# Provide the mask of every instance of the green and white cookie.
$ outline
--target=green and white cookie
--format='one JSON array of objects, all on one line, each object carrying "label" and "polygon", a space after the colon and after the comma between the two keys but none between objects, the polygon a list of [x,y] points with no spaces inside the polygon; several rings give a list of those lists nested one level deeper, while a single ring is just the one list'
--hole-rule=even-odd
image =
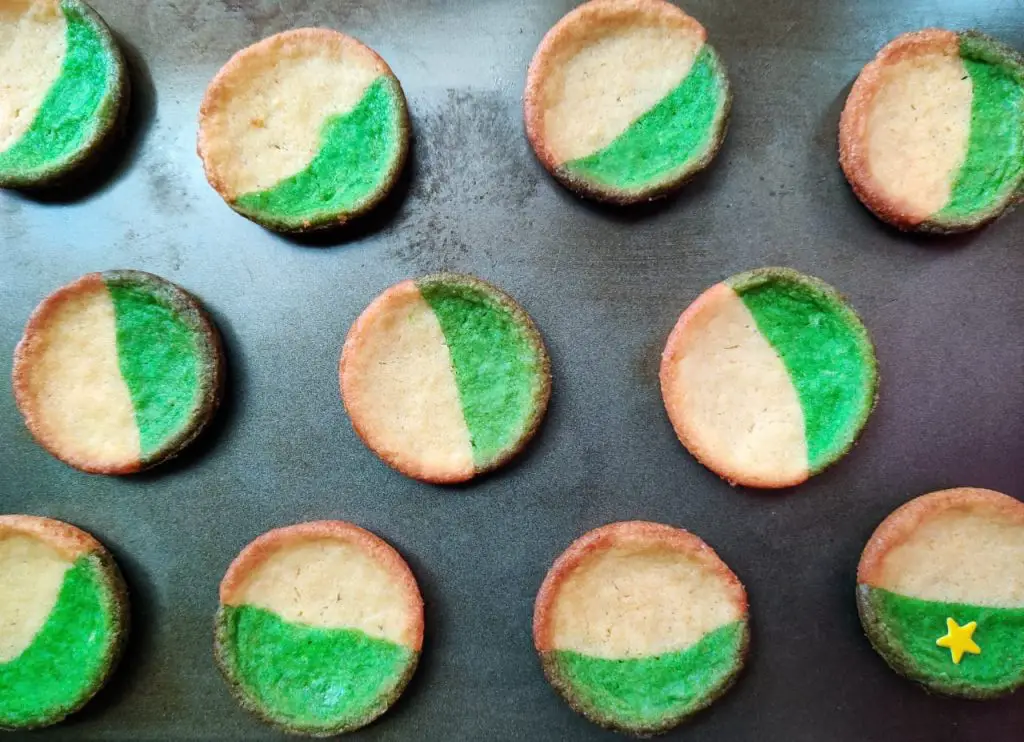
[{"label": "green and white cookie", "polygon": [[368,447],[390,465],[407,476],[435,483],[459,482],[502,465],[515,455],[534,434],[544,414],[550,393],[550,364],[541,336],[525,311],[502,291],[474,277],[452,274],[439,274],[399,283],[382,294],[365,310],[348,333],[340,363],[340,383],[343,400],[355,430]]},{"label": "green and white cookie", "polygon": [[151,467],[176,455],[198,435],[212,417],[218,405],[223,381],[223,359],[218,331],[196,299],[181,288],[157,276],[137,271],[109,271],[88,274],[49,295],[35,310],[16,349],[12,376],[16,402],[34,438],[53,455],[79,470],[96,473],[125,474]]},{"label": "green and white cookie", "polygon": [[841,458],[852,446],[874,406],[878,381],[876,358],[867,331],[850,306],[827,284],[789,269],[767,268],[736,275],[708,289],[682,314],[668,340],[662,358],[660,377],[663,401],[679,439],[700,462],[733,484],[770,488],[797,485]]},{"label": "green and white cookie", "polygon": [[272,530],[249,544],[232,563],[221,584],[215,648],[217,662],[236,697],[246,709],[289,732],[314,736],[329,736],[360,728],[384,713],[403,691],[418,663],[424,632],[423,604],[415,578],[401,556],[383,540],[365,530],[343,521],[318,521]]},{"label": "green and white cookie", "polygon": [[956,33],[934,28],[901,35],[885,46],[860,74],[846,102],[840,125],[840,162],[859,199],[880,218],[901,229],[940,232],[971,230],[996,218],[1024,196],[1024,60],[1015,50],[977,32]]},{"label": "green and white cookie", "polygon": [[0,729],[21,730],[54,724],[84,706],[106,681],[119,659],[128,630],[129,616],[126,590],[117,566],[105,548],[89,534],[60,521],[25,515],[0,515],[0,722]]},{"label": "green and white cookie", "polygon": [[80,0],[0,0],[0,189],[48,185],[89,160],[114,130],[127,107],[129,82],[123,58],[108,28],[94,11]]},{"label": "green and white cookie", "polygon": [[524,98],[524,112],[527,135],[542,165],[570,190],[603,201],[625,204],[655,198],[675,189],[709,164],[724,140],[731,100],[729,84],[723,62],[706,40],[706,31],[696,20],[665,0],[591,0],[566,15],[546,34],[531,63]]},{"label": "green and white cookie", "polygon": [[895,671],[938,693],[973,698],[987,698],[1006,694],[1024,685],[1024,503],[989,489],[959,488],[923,495],[900,507],[883,521],[866,545],[858,568],[857,602],[864,629],[874,647]]},{"label": "green and white cookie", "polygon": [[326,29],[298,29],[274,35],[235,54],[211,82],[202,104],[199,119],[198,149],[208,180],[230,206],[244,216],[268,228],[283,232],[298,232],[340,225],[376,206],[396,183],[408,152],[409,124],[405,98],[399,82],[385,62],[371,49],[351,37]]},{"label": "green and white cookie", "polygon": [[638,521],[611,524],[592,531],[579,538],[555,561],[538,594],[534,617],[534,641],[547,678],[570,705],[593,722],[621,731],[644,735],[665,731],[716,700],[733,684],[744,663],[749,640],[747,596],[742,584],[711,548],[693,534],[665,525]]}]

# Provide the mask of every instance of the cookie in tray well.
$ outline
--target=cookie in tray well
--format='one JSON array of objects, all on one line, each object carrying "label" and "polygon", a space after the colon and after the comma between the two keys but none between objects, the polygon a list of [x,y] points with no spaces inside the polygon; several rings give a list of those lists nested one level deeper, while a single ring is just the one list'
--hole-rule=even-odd
[{"label": "cookie in tray well", "polygon": [[129,613],[127,593],[120,572],[106,548],[86,532],[60,521],[25,515],[0,515],[0,690],[0,729],[23,730],[57,723],[86,704],[107,680],[119,658],[128,633]]},{"label": "cookie in tray well", "polygon": [[705,542],[684,530],[655,523],[634,521],[610,524],[582,535],[557,559],[547,575],[536,599],[533,636],[546,676],[559,693],[572,707],[594,722],[619,731],[642,735],[664,732],[715,701],[733,685],[744,663],[749,642],[747,593],[737,577]]},{"label": "cookie in tray well", "polygon": [[0,188],[23,188],[53,184],[90,161],[117,130],[128,105],[130,83],[122,54],[103,20],[82,0],[5,0],[0,3]]},{"label": "cookie in tray well", "polygon": [[529,316],[511,297],[488,283],[467,275],[437,274],[398,283],[376,298],[351,327],[340,360],[340,383],[343,401],[357,435],[385,462],[407,476],[433,483],[461,482],[506,463],[519,452],[536,431],[544,415],[550,394],[550,363],[542,338]]},{"label": "cookie in tray well", "polygon": [[209,84],[199,115],[198,150],[210,184],[235,211],[267,228],[283,232],[299,232],[341,225],[375,207],[396,183],[407,155],[410,131],[405,98],[399,82],[385,62],[373,50],[353,38],[329,29],[305,28],[276,34],[236,53]]},{"label": "cookie in tray well", "polygon": [[936,693],[973,698],[987,698],[1007,694],[1024,684],[1024,503],[995,491],[973,488],[958,488],[922,495],[899,507],[880,524],[865,547],[858,569],[856,595],[862,623],[870,642],[892,669]]},{"label": "cookie in tray well", "polygon": [[933,28],[901,35],[882,48],[860,74],[852,88],[841,117],[839,143],[841,165],[857,196],[876,216],[901,229],[935,232],[956,232],[974,229],[996,218],[1024,197],[1024,59],[1014,50],[978,32],[955,32]]},{"label": "cookie in tray well", "polygon": [[652,199],[676,189],[713,160],[725,136],[731,100],[729,81],[720,57],[707,40],[707,33],[700,23],[665,0],[590,0],[567,14],[545,35],[530,65],[524,99],[525,124],[528,138],[542,165],[567,188],[581,195],[602,201],[623,204]]},{"label": "cookie in tray well", "polygon": [[681,442],[700,462],[733,484],[764,488],[779,488],[799,484],[838,460],[851,449],[875,404],[878,376],[873,347],[866,329],[854,311],[834,289],[818,279],[785,268],[765,268],[739,274],[709,288],[682,313],[664,348],[660,374],[662,394],[668,415]]},{"label": "cookie in tray well", "polygon": [[343,521],[318,521],[271,530],[250,543],[231,564],[220,586],[220,605],[216,620],[215,653],[218,665],[238,700],[250,712],[288,732],[313,736],[328,736],[360,728],[382,715],[403,691],[418,664],[424,633],[423,604],[415,578],[405,561],[390,545],[368,531]]},{"label": "cookie in tray well", "polygon": [[217,410],[223,382],[223,356],[218,331],[195,297],[169,281],[141,271],[118,270],[87,274],[49,295],[32,313],[15,353],[12,377],[16,403],[35,439],[54,456],[82,471],[107,474],[126,474],[148,468],[175,456],[198,436]]}]

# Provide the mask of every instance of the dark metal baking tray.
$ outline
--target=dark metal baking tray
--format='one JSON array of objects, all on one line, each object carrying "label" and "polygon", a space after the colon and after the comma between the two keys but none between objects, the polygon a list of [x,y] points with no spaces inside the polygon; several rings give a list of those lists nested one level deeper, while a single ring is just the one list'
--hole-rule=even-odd
[{"label": "dark metal baking tray", "polygon": [[[736,96],[729,133],[719,158],[674,200],[621,211],[583,203],[556,185],[536,162],[523,136],[520,101],[526,66],[543,33],[574,3],[465,0],[93,0],[128,51],[135,85],[134,109],[123,153],[76,192],[38,198],[0,193],[0,358],[6,366],[29,312],[46,293],[88,270],[144,268],[181,284],[205,300],[224,334],[230,361],[228,395],[215,427],[180,460],[146,474],[121,478],[82,475],[53,459],[29,438],[8,391],[0,393],[0,510],[48,515],[81,525],[113,548],[132,590],[134,628],[125,661],[108,688],[66,723],[29,736],[39,740],[253,740],[279,737],[236,706],[213,665],[210,647],[218,581],[239,548],[265,529],[314,518],[347,518],[386,537],[409,559],[427,600],[427,636],[421,668],[404,696],[382,720],[351,738],[369,740],[539,740],[614,739],[572,712],[546,684],[534,655],[530,635],[533,597],[551,561],[581,532],[613,520],[643,518],[685,526],[711,543],[748,586],[754,639],[748,667],[732,693],[666,738],[699,741],[1015,740],[1024,737],[1024,696],[989,702],[953,701],[929,695],[890,672],[862,635],[852,595],[859,550],[883,516],[914,495],[956,485],[985,486],[1024,498],[1024,253],[1019,212],[974,235],[945,239],[906,237],[878,223],[853,197],[836,164],[837,115],[858,69],[893,35],[923,26],[976,27],[1024,49],[1024,7],[1019,0],[693,0],[684,7],[705,24],[729,68]],[[733,489],[696,463],[678,443],[664,414],[656,379],[660,350],[680,311],[707,286],[730,274],[762,265],[788,265],[823,278],[848,295],[874,336],[882,370],[881,400],[857,448],[834,468],[793,490],[774,493]],[[369,43],[391,64],[407,92],[415,131],[413,158],[394,198],[341,239],[286,240],[235,216],[207,185],[194,150],[196,113],[206,83],[234,51],[271,33],[308,24],[339,28]],[[433,487],[409,481],[386,467],[356,439],[339,400],[335,367],[347,327],[376,294],[400,279],[440,269],[471,272],[505,287],[534,316],[552,351],[555,385],[550,412],[535,443],[509,468],[465,487]]]}]

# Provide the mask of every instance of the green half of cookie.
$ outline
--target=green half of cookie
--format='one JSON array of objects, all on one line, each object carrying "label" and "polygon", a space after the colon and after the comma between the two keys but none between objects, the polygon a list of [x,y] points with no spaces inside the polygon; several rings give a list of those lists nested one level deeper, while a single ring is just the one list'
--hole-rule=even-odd
[{"label": "green half of cookie", "polygon": [[662,391],[669,414],[681,439],[705,464],[731,481],[754,486],[786,486],[798,483],[835,462],[850,449],[873,408],[878,381],[876,361],[868,333],[851,307],[827,284],[789,269],[767,268],[736,275],[708,290],[683,314],[665,349],[662,368]]},{"label": "green half of cookie", "polygon": [[115,128],[127,103],[128,80],[123,57],[104,22],[82,0],[30,0],[0,6],[0,62],[3,98],[0,102],[0,187],[23,187],[43,185],[55,181],[85,162]]},{"label": "green half of cookie", "polygon": [[724,138],[731,98],[726,70],[717,52],[707,43],[704,27],[675,7],[663,2],[634,3],[623,0],[594,0],[569,14],[548,34],[533,61],[528,84],[526,110],[528,133],[545,166],[569,188],[604,201],[627,203],[658,196],[678,186],[709,164]]},{"label": "green half of cookie", "polygon": [[736,621],[709,632],[694,644],[682,650],[638,658],[609,659],[570,651],[552,651],[541,653],[546,675],[578,711],[598,722],[615,728],[644,733],[652,733],[674,726],[682,719],[707,706],[731,685],[742,666],[748,640],[747,623]]},{"label": "green half of cookie", "polygon": [[[979,698],[1002,695],[1024,685],[1024,607],[1006,608],[918,599],[867,585],[859,585],[857,596],[863,625],[872,644],[895,670],[937,692]],[[938,644],[938,640],[949,633],[949,618],[960,627],[976,623],[971,639],[980,650],[980,654],[965,653],[955,663],[950,649]]]},{"label": "green half of cookie", "polygon": [[104,683],[118,659],[127,627],[127,605],[122,581],[107,553],[89,549],[62,549],[36,534],[9,527],[0,516],[0,624],[4,629],[0,642],[0,729],[26,729],[54,724],[84,705]]},{"label": "green half of cookie", "polygon": [[80,469],[103,473],[126,473],[149,467],[176,454],[197,436],[216,410],[222,379],[222,357],[218,332],[194,298],[176,285],[150,274],[134,271],[111,271],[87,275],[52,294],[35,310],[16,353],[13,375],[17,402],[34,437],[55,456]]},{"label": "green half of cookie", "polygon": [[549,360],[541,338],[529,317],[511,298],[494,287],[467,275],[440,274],[398,284],[379,297],[352,328],[343,353],[340,376],[344,400],[356,430],[373,450],[402,472],[429,481],[459,481],[501,465],[515,454],[534,433],[544,413],[550,390]]},{"label": "green half of cookie", "polygon": [[221,664],[232,681],[238,684],[256,713],[294,731],[325,736],[361,726],[385,711],[404,688],[418,661],[418,653],[400,644],[370,636],[362,630],[347,628],[322,628],[285,621],[272,611],[251,606],[224,606],[217,616],[218,650]]},{"label": "green half of cookie", "polygon": [[373,207],[391,189],[401,170],[408,148],[409,129],[405,98],[397,79],[380,57],[352,38],[324,29],[302,29],[277,35],[239,52],[217,76],[206,93],[200,119],[200,151],[211,183],[236,211],[264,226],[280,231],[304,231],[341,224]]}]

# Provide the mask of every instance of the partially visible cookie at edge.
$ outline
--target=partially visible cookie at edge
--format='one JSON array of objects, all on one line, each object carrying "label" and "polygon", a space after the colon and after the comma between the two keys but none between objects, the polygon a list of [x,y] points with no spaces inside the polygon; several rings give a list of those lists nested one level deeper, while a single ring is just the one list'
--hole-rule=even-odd
[{"label": "partially visible cookie at edge", "polygon": [[86,532],[63,522],[30,515],[0,515],[0,689],[0,729],[25,730],[55,724],[85,705],[104,684],[117,666],[128,634],[129,614],[127,591],[115,562],[103,545]]},{"label": "partially visible cookie at edge", "polygon": [[26,0],[0,3],[0,80],[0,188],[32,188],[57,185],[98,159],[120,130],[129,106],[130,82],[122,52],[105,22],[82,0]]},{"label": "partially visible cookie at edge", "polygon": [[567,14],[545,35],[530,65],[524,97],[524,114],[528,139],[543,166],[566,187],[581,195],[607,202],[625,204],[652,199],[675,190],[710,163],[724,140],[731,100],[729,81],[722,60],[706,38],[706,30],[696,20],[665,0],[590,0]]},{"label": "partially visible cookie at edge", "polygon": [[847,99],[840,121],[839,147],[841,167],[857,196],[877,217],[901,229],[945,233],[973,230],[995,219],[1024,198],[1024,60],[1018,52],[983,34],[933,28],[904,34],[885,45],[859,75]]}]

